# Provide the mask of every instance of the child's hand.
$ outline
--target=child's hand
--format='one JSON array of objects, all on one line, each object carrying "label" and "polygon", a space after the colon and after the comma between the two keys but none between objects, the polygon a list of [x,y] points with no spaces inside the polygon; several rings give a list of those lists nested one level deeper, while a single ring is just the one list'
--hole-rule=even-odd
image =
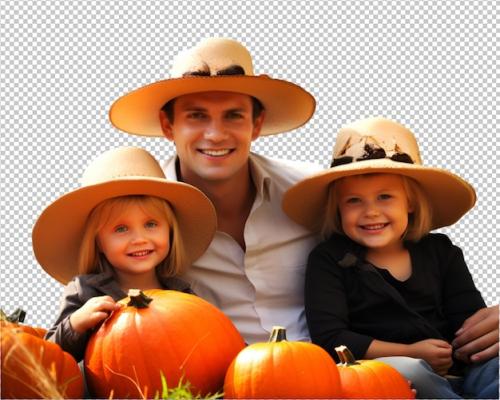
[{"label": "child's hand", "polygon": [[490,307],[479,310],[465,321],[461,328],[456,333],[456,337],[452,343],[455,350],[455,357],[466,362],[482,362],[499,355],[499,305]]},{"label": "child's hand", "polygon": [[79,333],[82,333],[96,326],[100,322],[109,316],[112,311],[120,309],[121,305],[115,302],[111,296],[101,296],[89,299],[85,304],[70,316],[70,322],[73,330]]},{"label": "child's hand", "polygon": [[441,376],[445,375],[452,364],[452,346],[444,340],[434,339],[426,339],[409,345],[410,353],[409,355],[414,358],[419,358],[424,360],[429,363],[435,372]]}]

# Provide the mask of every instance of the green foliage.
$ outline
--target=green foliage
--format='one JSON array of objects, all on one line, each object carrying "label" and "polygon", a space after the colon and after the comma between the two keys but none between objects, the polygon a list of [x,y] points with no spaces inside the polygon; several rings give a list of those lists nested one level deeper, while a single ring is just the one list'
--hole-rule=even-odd
[{"label": "green foliage", "polygon": [[189,382],[185,382],[181,379],[176,387],[172,388],[168,388],[167,382],[165,377],[162,372],[160,372],[161,376],[162,387],[162,391],[161,395],[157,392],[154,399],[160,399],[164,400],[167,399],[172,400],[197,399],[201,399],[214,400],[222,398],[223,394],[218,392],[212,395],[205,397],[201,397],[199,394],[195,395],[190,391],[190,386],[191,386]]}]

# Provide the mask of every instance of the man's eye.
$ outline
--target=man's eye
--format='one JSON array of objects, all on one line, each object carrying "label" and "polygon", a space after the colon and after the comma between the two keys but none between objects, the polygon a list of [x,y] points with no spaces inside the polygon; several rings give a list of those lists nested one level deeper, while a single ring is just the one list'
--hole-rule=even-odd
[{"label": "man's eye", "polygon": [[198,120],[206,118],[206,114],[202,112],[192,112],[187,114],[187,117],[191,119],[195,119]]},{"label": "man's eye", "polygon": [[228,116],[227,114],[228,119],[240,119],[244,117],[242,113],[238,112],[230,112],[232,113],[228,113]]}]

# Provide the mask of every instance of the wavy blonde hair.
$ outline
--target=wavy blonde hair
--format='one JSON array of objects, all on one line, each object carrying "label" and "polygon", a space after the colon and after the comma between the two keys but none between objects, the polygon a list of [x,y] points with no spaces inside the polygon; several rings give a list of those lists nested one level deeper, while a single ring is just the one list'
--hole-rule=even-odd
[{"label": "wavy blonde hair", "polygon": [[98,233],[110,218],[112,212],[120,212],[128,206],[133,205],[138,205],[145,211],[157,217],[165,218],[170,227],[170,249],[166,258],[156,267],[158,276],[170,277],[181,274],[186,269],[186,251],[181,236],[177,220],[170,204],[165,200],[154,196],[138,195],[131,195],[129,196],[122,196],[106,200],[100,203],[92,210],[87,219],[80,247],[78,265],[78,270],[80,274],[98,273],[104,271],[106,259],[103,253],[99,250],[96,238]]},{"label": "wavy blonde hair", "polygon": [[[410,177],[398,174],[402,179],[405,192],[407,197],[408,203],[413,210],[409,215],[407,228],[402,238],[404,240],[412,241],[416,242],[430,232],[432,220],[432,209],[425,193],[419,183]],[[321,228],[321,236],[325,240],[335,233],[345,235],[343,230],[339,208],[337,192],[338,183],[345,178],[342,178],[332,182],[329,186],[328,199],[324,211],[323,224]],[[355,176],[378,175],[376,174],[361,174]]]}]

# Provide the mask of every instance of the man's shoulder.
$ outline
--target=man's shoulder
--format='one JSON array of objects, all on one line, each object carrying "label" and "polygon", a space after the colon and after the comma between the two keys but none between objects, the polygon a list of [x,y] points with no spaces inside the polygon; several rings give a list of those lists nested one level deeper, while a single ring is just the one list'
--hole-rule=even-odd
[{"label": "man's shoulder", "polygon": [[252,162],[257,165],[267,173],[271,178],[276,179],[284,180],[291,184],[295,183],[307,177],[323,170],[323,168],[318,164],[310,162],[300,161],[294,161],[277,158],[274,158],[253,153],[250,156]]}]

